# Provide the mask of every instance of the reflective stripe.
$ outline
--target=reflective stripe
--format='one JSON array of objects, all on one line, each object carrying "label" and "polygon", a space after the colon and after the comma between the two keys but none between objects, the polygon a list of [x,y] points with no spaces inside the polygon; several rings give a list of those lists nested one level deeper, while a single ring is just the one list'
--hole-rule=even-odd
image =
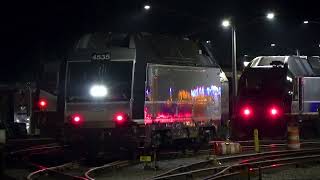
[{"label": "reflective stripe", "polygon": [[222,154],[226,154],[227,148],[225,143],[220,143],[220,144],[222,148],[221,147],[222,151]]},{"label": "reflective stripe", "polygon": [[300,149],[300,142],[299,133],[299,129],[300,128],[296,127],[289,126],[287,130],[288,130],[288,148],[291,149]]},{"label": "reflective stripe", "polygon": [[289,143],[291,141],[298,141],[299,143],[299,136],[288,136]]},{"label": "reflective stripe", "polygon": [[300,149],[300,143],[296,143],[298,144],[288,144],[288,148],[291,149]]},{"label": "reflective stripe", "polygon": [[239,143],[235,143],[231,142],[232,143],[227,142],[229,143],[223,142],[216,142],[214,148],[216,149],[214,149],[216,154],[219,155],[223,155],[239,153],[241,149],[241,147]]}]

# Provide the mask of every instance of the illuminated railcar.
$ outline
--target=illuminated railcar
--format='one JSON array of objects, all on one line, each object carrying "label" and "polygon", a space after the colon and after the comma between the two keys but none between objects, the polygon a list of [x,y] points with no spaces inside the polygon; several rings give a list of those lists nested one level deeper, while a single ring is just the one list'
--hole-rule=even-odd
[{"label": "illuminated railcar", "polygon": [[313,57],[289,56],[264,56],[255,58],[251,61],[242,74],[239,81],[239,89],[234,122],[234,130],[237,136],[251,136],[253,128],[259,129],[264,137],[283,137],[286,132],[286,127],[289,122],[296,122],[305,119],[316,119],[320,101],[320,92],[315,89],[320,89],[319,84],[320,77],[319,76],[319,58]]}]

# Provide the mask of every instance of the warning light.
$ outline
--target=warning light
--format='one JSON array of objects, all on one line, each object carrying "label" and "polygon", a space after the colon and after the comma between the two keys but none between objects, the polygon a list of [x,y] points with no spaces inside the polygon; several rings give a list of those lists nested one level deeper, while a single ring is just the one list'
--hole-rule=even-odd
[{"label": "warning light", "polygon": [[271,117],[275,117],[279,116],[280,112],[280,109],[274,106],[269,109],[269,113]]},{"label": "warning light", "polygon": [[72,124],[77,125],[81,124],[83,120],[83,118],[78,114],[76,114],[72,116],[71,119]]},{"label": "warning light", "polygon": [[117,115],[116,118],[117,121],[121,121],[125,118],[121,115]]},{"label": "warning light", "polygon": [[127,114],[123,113],[116,113],[114,116],[114,120],[119,124],[120,123],[124,123],[127,119],[128,118]]},{"label": "warning light", "polygon": [[40,99],[39,102],[39,104],[38,104],[41,109],[45,109],[47,106],[47,101],[43,99]]},{"label": "warning light", "polygon": [[242,114],[244,117],[248,117],[252,115],[252,113],[253,113],[251,108],[249,107],[245,107],[244,109],[243,107]]},{"label": "warning light", "polygon": [[277,109],[273,108],[272,108],[270,112],[271,112],[271,115],[276,115],[278,113]]},{"label": "warning light", "polygon": [[245,109],[244,111],[244,115],[250,115],[250,110],[249,109]]},{"label": "warning light", "polygon": [[74,117],[74,121],[77,122],[81,121],[80,120],[80,118],[81,117],[78,116]]}]

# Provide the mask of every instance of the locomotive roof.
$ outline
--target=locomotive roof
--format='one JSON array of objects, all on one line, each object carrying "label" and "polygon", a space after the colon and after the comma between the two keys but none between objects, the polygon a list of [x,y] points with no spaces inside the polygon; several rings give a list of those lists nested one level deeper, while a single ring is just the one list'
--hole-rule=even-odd
[{"label": "locomotive roof", "polygon": [[90,33],[83,36],[77,41],[68,58],[68,61],[73,61],[90,60],[93,53],[97,53],[110,52],[111,56],[111,60],[125,59],[130,60],[135,60],[140,61],[139,57],[144,57],[148,63],[175,64],[209,66],[219,67],[207,45],[187,38],[176,36],[142,33],[136,33],[132,34],[126,33],[100,33]]}]

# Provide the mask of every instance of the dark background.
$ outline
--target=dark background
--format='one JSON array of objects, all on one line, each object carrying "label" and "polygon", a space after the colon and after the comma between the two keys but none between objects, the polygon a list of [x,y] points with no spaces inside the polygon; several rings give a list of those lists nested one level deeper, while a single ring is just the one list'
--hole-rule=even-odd
[{"label": "dark background", "polygon": [[[189,35],[206,40],[210,40],[213,47],[215,56],[223,67],[230,67],[231,59],[231,32],[221,27],[221,20],[226,17],[231,18],[237,27],[238,42],[237,44],[239,65],[241,58],[245,55],[253,56],[262,55],[284,55],[295,54],[295,50],[299,49],[302,55],[320,55],[320,24],[302,24],[303,20],[309,20],[320,21],[320,9],[317,1],[302,1],[284,0],[280,1],[268,0],[247,1],[243,0],[219,0],[215,1],[187,0],[155,0],[149,1],[152,7],[149,12],[144,11],[143,6],[146,2],[141,0],[114,0],[79,1],[74,0],[56,1],[51,0],[35,1],[29,1],[19,1],[1,2],[1,51],[0,82],[26,81],[34,78],[40,62],[65,59],[68,52],[80,35],[88,32],[103,31],[134,32],[143,31]],[[274,22],[265,21],[264,17],[267,11],[273,11],[277,14]],[[271,47],[270,43],[275,43],[276,47]]]}]

